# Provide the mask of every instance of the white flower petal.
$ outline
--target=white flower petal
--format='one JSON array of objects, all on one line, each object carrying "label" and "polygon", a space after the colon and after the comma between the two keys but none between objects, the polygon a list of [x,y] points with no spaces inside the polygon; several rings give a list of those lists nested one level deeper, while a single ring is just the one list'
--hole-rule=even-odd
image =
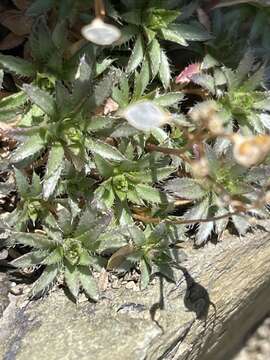
[{"label": "white flower petal", "polygon": [[166,112],[152,102],[150,101],[140,101],[142,102],[135,103],[131,105],[126,108],[123,114],[124,118],[134,127],[139,130],[146,131],[150,131],[154,129],[158,128],[162,126],[169,121],[171,117],[169,113]]},{"label": "white flower petal", "polygon": [[81,31],[83,36],[89,41],[90,41],[98,45],[111,45],[121,37],[121,33],[119,29],[116,27],[112,25],[104,23],[101,19],[97,18],[93,20],[91,24],[84,26]]}]

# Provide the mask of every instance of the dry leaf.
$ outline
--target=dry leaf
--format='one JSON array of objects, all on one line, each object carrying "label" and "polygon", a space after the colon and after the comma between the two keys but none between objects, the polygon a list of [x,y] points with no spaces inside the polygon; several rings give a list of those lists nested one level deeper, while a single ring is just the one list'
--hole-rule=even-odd
[{"label": "dry leaf", "polygon": [[29,17],[25,15],[22,11],[13,9],[12,10],[8,10],[1,13],[0,16],[0,24],[7,28],[8,29],[15,34],[20,36],[25,35],[30,33],[33,22],[32,18]]},{"label": "dry leaf", "polygon": [[134,253],[135,251],[135,249],[133,245],[131,244],[129,244],[122,247],[113,254],[110,258],[108,262],[107,268],[108,270],[112,270],[120,266],[126,258],[128,256]]},{"label": "dry leaf", "polygon": [[0,42],[0,51],[12,49],[20,45],[25,41],[25,37],[23,36],[19,36],[11,32],[1,41]]}]

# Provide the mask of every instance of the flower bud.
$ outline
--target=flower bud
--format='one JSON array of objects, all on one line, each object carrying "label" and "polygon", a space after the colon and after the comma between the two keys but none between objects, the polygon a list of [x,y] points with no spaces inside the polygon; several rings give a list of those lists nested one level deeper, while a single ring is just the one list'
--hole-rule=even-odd
[{"label": "flower bud", "polygon": [[150,131],[160,127],[169,122],[172,118],[171,114],[165,111],[150,101],[143,101],[132,104],[125,109],[122,115],[129,123],[132,126],[139,130],[144,131]]},{"label": "flower bud", "polygon": [[95,18],[91,23],[87,25],[82,28],[81,32],[85,39],[94,43],[98,45],[110,45],[117,41],[121,37],[121,33],[119,29],[116,27],[112,25],[104,23],[102,19],[98,18]]},{"label": "flower bud", "polygon": [[235,160],[241,165],[246,167],[250,167],[258,164],[264,161],[270,151],[270,136],[266,135],[261,135],[248,137],[244,137],[235,133],[233,136],[234,145],[233,152]]}]

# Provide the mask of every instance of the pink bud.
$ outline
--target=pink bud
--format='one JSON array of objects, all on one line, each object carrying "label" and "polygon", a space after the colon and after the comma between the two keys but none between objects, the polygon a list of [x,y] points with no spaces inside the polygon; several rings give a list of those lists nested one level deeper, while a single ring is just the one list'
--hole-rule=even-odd
[{"label": "pink bud", "polygon": [[181,84],[185,83],[189,83],[194,75],[200,73],[201,69],[201,64],[199,63],[194,63],[189,65],[176,77],[175,82],[176,84],[181,83]]}]

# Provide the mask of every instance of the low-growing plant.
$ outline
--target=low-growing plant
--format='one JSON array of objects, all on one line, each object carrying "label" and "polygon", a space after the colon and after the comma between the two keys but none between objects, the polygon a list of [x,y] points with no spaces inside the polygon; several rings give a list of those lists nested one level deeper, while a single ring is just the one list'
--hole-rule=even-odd
[{"label": "low-growing plant", "polygon": [[[0,204],[2,208],[1,231],[5,233],[1,246],[10,250],[9,260],[14,270],[32,268],[38,277],[31,290],[32,297],[40,296],[54,284],[65,286],[76,300],[82,291],[95,302],[99,298],[98,279],[105,271],[120,276],[134,270],[138,274],[141,289],[145,289],[157,273],[175,282],[175,271],[180,267],[179,242],[193,241],[195,245],[202,246],[215,237],[220,241],[225,230],[234,227],[241,237],[252,227],[254,217],[267,219],[269,198],[270,106],[269,87],[269,48],[264,37],[269,25],[265,16],[270,10],[258,1],[255,5],[242,1],[231,7],[228,2],[171,0],[165,1],[120,1],[108,0],[44,1],[36,0],[26,4],[10,1],[9,7],[22,6],[12,10],[29,20],[18,35],[18,24],[1,20],[4,31],[0,43],[0,91],[1,191]],[[23,37],[10,48],[6,39],[15,35]],[[115,30],[115,41],[110,45],[109,30]],[[2,13],[8,15],[9,9],[4,9]]]}]

